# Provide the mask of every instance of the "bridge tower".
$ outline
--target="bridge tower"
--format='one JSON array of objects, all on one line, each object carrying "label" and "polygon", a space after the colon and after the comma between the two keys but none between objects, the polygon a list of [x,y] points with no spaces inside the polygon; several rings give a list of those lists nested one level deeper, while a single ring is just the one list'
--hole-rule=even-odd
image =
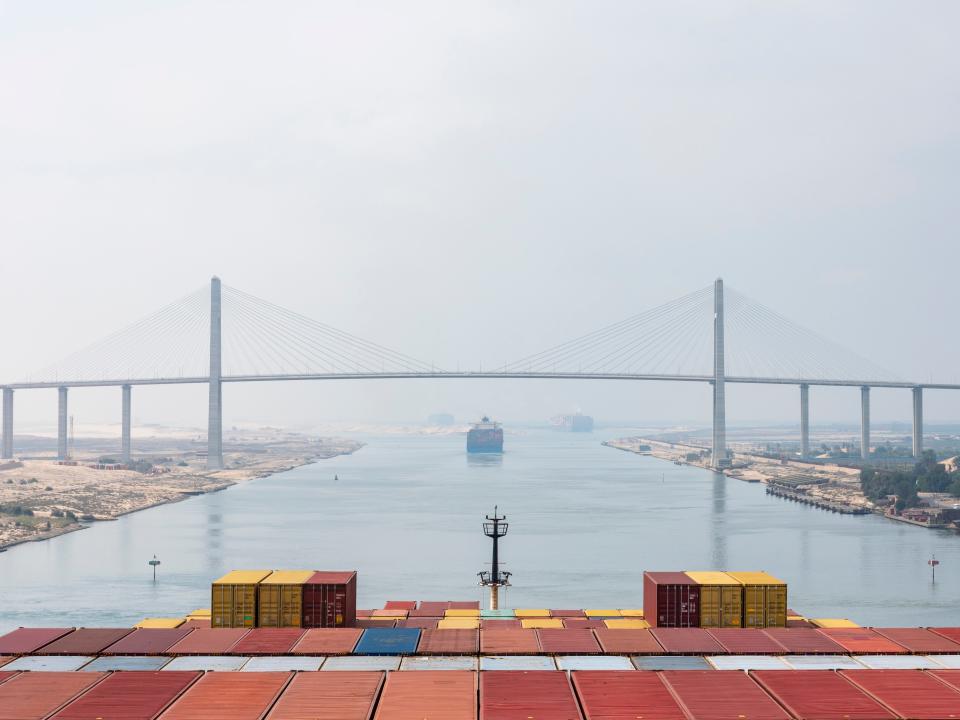
[{"label": "bridge tower", "polygon": [[3,396],[2,417],[3,421],[2,436],[2,452],[0,452],[0,458],[5,459],[13,458],[13,389],[4,387],[3,390]]},{"label": "bridge tower", "polygon": [[121,462],[128,464],[131,460],[131,385],[125,383],[122,387],[122,402],[121,449]]},{"label": "bridge tower", "polygon": [[810,453],[809,438],[809,384],[804,383],[800,385],[800,394],[801,406],[800,410],[801,420],[801,458],[805,459],[809,457]]},{"label": "bridge tower", "polygon": [[68,389],[65,385],[58,388],[58,450],[57,459],[61,461],[67,460],[69,456],[68,439]]},{"label": "bridge tower", "polygon": [[208,430],[207,468],[212,470],[223,469],[222,441],[222,426],[221,317],[221,280],[215,275],[211,280],[210,331],[210,350]]},{"label": "bridge tower", "polygon": [[923,453],[923,404],[922,387],[917,386],[912,389],[913,401],[913,457],[919,460]]},{"label": "bridge tower", "polygon": [[714,365],[713,388],[713,418],[712,457],[711,461],[714,468],[721,468],[729,465],[726,449],[725,417],[724,322],[724,294],[722,277],[716,279],[714,289],[714,305],[715,309],[714,328]]},{"label": "bridge tower", "polygon": [[865,385],[861,387],[861,459],[865,461],[869,460],[870,454],[870,386]]}]

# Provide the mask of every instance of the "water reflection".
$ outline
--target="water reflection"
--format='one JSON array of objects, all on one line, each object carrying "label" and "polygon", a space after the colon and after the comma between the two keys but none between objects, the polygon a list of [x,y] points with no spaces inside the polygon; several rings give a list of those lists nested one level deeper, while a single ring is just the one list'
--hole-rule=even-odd
[{"label": "water reflection", "polygon": [[726,490],[728,478],[720,473],[712,473],[713,478],[712,485],[711,521],[712,559],[712,567],[718,569],[730,569],[727,559],[726,501]]},{"label": "water reflection", "polygon": [[466,453],[467,467],[501,467],[503,464],[503,453]]}]

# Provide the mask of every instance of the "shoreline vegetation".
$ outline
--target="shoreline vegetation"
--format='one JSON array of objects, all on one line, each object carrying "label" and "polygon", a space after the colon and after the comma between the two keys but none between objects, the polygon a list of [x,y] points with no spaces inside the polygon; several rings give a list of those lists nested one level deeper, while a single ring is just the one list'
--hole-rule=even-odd
[{"label": "shoreline vegetation", "polygon": [[62,463],[35,450],[31,453],[31,446],[50,446],[47,438],[25,438],[25,450],[16,460],[0,463],[0,552],[23,543],[45,540],[89,527],[95,522],[113,520],[131,513],[217,491],[254,479],[269,476],[325,459],[353,453],[365,444],[357,440],[332,437],[317,437],[271,428],[225,432],[224,469],[212,472],[206,469],[205,443],[194,433],[154,427],[152,435],[134,439],[135,461],[128,466],[118,464],[116,454],[104,453],[104,440],[78,438],[70,460]]}]

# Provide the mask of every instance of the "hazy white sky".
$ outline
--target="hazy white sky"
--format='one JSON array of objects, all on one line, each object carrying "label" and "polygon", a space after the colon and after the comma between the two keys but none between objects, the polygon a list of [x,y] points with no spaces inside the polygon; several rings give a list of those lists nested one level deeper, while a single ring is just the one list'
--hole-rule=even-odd
[{"label": "hazy white sky", "polygon": [[[231,285],[441,366],[504,363],[704,286],[720,274],[733,287],[911,379],[959,380],[960,335],[956,331],[960,154],[960,4],[953,2],[362,2],[35,2],[0,2],[0,235],[3,247],[1,379],[17,379],[203,285],[214,272]],[[226,420],[309,422],[345,418],[419,419],[432,411],[537,419],[579,407],[599,418],[709,419],[709,387],[647,384],[419,382],[279,384],[226,390]],[[204,423],[206,395],[199,388],[135,390],[137,420]],[[795,420],[796,388],[734,388],[727,391],[730,420]],[[118,418],[119,390],[73,392],[72,409],[81,424]],[[812,421],[857,419],[858,390],[813,391]],[[17,393],[17,422],[54,421],[55,391]],[[875,392],[877,419],[909,418],[909,392]],[[927,393],[927,420],[960,420],[960,394]]]}]

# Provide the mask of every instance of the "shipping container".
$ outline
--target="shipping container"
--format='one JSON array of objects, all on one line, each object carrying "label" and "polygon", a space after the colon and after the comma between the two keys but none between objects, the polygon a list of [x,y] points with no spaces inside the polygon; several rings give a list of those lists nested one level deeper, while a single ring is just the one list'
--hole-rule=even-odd
[{"label": "shipping container", "polygon": [[512,609],[481,609],[481,619],[515,619],[515,611]]},{"label": "shipping container", "polygon": [[644,619],[654,627],[697,627],[699,623],[699,586],[690,578],[682,572],[643,572]]},{"label": "shipping container", "polygon": [[160,717],[164,720],[259,720],[273,704],[292,677],[292,673],[259,673],[215,672],[206,674],[189,687]]},{"label": "shipping container", "polygon": [[729,576],[743,585],[743,616],[742,627],[751,628],[786,627],[787,605],[787,584],[765,572],[728,572]]},{"label": "shipping container", "polygon": [[177,628],[181,626],[186,622],[186,618],[145,618],[134,625],[134,629],[145,628]]},{"label": "shipping container", "polygon": [[62,655],[95,655],[110,645],[132,632],[132,628],[80,628],[35,651],[37,654]]},{"label": "shipping container", "polygon": [[[740,671],[679,671],[669,670],[662,673],[663,680],[672,690],[681,705],[686,711],[690,720],[730,720],[734,718],[746,718],[750,720],[790,720],[790,716],[745,673]],[[783,675],[794,674],[784,670]]]},{"label": "shipping container", "polygon": [[947,670],[938,670],[930,671],[930,673],[949,685],[954,688],[960,690],[960,670],[949,669]]},{"label": "shipping container", "polygon": [[551,617],[570,618],[582,618],[586,616],[582,609],[552,609],[549,611]]},{"label": "shipping container", "polygon": [[479,630],[480,626],[480,622],[479,618],[474,618],[464,617],[462,618],[444,618],[438,621],[437,625],[437,629],[457,630]]},{"label": "shipping container", "polygon": [[448,609],[444,611],[443,619],[450,618],[466,618],[479,620],[480,616],[480,609]]},{"label": "shipping container", "polygon": [[229,649],[229,653],[235,655],[280,655],[289,653],[306,632],[301,628],[256,628],[251,630]]},{"label": "shipping container", "polygon": [[413,617],[402,621],[396,624],[397,627],[425,629],[436,629],[441,618]]},{"label": "shipping container", "polygon": [[539,720],[583,720],[567,673],[559,671],[503,671],[499,672],[481,672],[479,697],[480,705],[480,720],[525,720],[530,717]]},{"label": "shipping container", "polygon": [[257,627],[301,627],[303,619],[303,600],[305,583],[315,575],[315,571],[301,570],[284,570],[273,572],[259,583],[258,592],[258,608]]},{"label": "shipping container", "polygon": [[430,656],[423,655],[404,657],[401,662],[400,671],[449,670],[462,670],[476,671],[478,667],[478,658],[474,656],[459,655],[449,656]]},{"label": "shipping container", "polygon": [[480,657],[480,671],[552,671],[557,670],[555,660],[551,656],[534,655],[492,655]]},{"label": "shipping container", "polygon": [[861,626],[847,619],[841,618],[812,618],[808,621],[814,626],[820,628],[856,628]]},{"label": "shipping container", "polygon": [[928,658],[944,668],[960,669],[960,655],[927,655]]},{"label": "shipping container", "polygon": [[571,675],[574,688],[582,706],[586,720],[624,720],[636,718],[646,718],[652,720],[686,720],[685,715],[656,672],[611,672],[597,671],[587,672],[575,671]]},{"label": "shipping container", "polygon": [[521,619],[526,618],[547,618],[551,617],[551,611],[548,609],[537,609],[519,608],[514,610],[514,616]]},{"label": "shipping container", "polygon": [[873,628],[874,631],[904,647],[912,653],[960,653],[960,644],[926,629],[920,628]]},{"label": "shipping container", "polygon": [[559,670],[570,671],[635,671],[628,657],[611,655],[558,655],[554,659]]},{"label": "shipping container", "polygon": [[21,656],[5,666],[8,671],[57,672],[71,672],[79,669],[95,659],[93,656],[39,655]]},{"label": "shipping container", "polygon": [[353,626],[360,629],[375,628],[392,628],[397,626],[397,620],[381,619],[374,619],[358,618]]},{"label": "shipping container", "polygon": [[658,671],[673,670],[715,670],[703,657],[695,656],[649,656],[639,655],[631,657],[631,661],[638,670]]},{"label": "shipping container", "polygon": [[448,601],[447,609],[451,609],[460,610],[467,609],[480,611],[480,601]]},{"label": "shipping container", "polygon": [[394,671],[399,669],[401,658],[397,656],[372,656],[350,655],[348,656],[329,657],[321,667],[321,671]]},{"label": "shipping container", "polygon": [[831,670],[812,670],[803,673],[791,672],[761,671],[752,673],[753,679],[757,682],[798,720],[892,720],[896,717],[869,695]]},{"label": "shipping container", "polygon": [[143,671],[158,671],[167,664],[171,658],[162,656],[124,656],[100,656],[80,669],[83,672]]},{"label": "shipping container", "polygon": [[724,650],[723,646],[711,635],[706,630],[699,628],[655,628],[650,631],[667,654],[722,654]]},{"label": "shipping container", "polygon": [[242,638],[251,631],[243,628],[201,628],[195,630],[168,648],[165,654],[176,655],[214,655],[227,652]]},{"label": "shipping container", "polygon": [[200,619],[189,619],[180,627],[195,629],[211,629],[212,622],[210,618],[202,618]]},{"label": "shipping container", "polygon": [[662,654],[664,651],[649,630],[621,630],[604,628],[594,630],[594,634],[604,652],[609,653],[640,654]]},{"label": "shipping container", "polygon": [[466,671],[425,671],[413,673],[389,673],[380,696],[375,716],[377,720],[477,720],[477,673]]},{"label": "shipping container", "polygon": [[[16,672],[8,671],[0,671],[0,684],[11,678],[17,674]],[[3,664],[2,659],[0,659],[0,667]]]},{"label": "shipping container", "polygon": [[416,652],[420,654],[448,655],[469,654],[475,654],[479,652],[479,631],[467,629],[438,629],[434,630],[426,629],[421,631],[419,642]]},{"label": "shipping container", "polygon": [[741,628],[743,621],[743,586],[739,581],[723,572],[709,571],[688,571],[684,573],[699,585],[699,626],[705,628]]},{"label": "shipping container", "polygon": [[723,647],[726,652],[734,654],[782,654],[786,651],[768,634],[758,629],[747,629],[715,628],[708,631]]},{"label": "shipping container", "polygon": [[718,656],[709,656],[705,658],[716,670],[738,670],[742,671],[759,670],[792,670],[779,656],[761,655],[720,655]]},{"label": "shipping container", "polygon": [[798,670],[828,670],[851,669],[862,669],[866,667],[852,657],[843,655],[788,655],[783,657],[784,661],[792,668]]},{"label": "shipping container", "polygon": [[877,671],[856,670],[841,672],[844,677],[884,704],[901,717],[916,720],[942,720],[948,718],[960,718],[960,691],[939,681],[933,675],[907,670],[883,670]]},{"label": "shipping container", "polygon": [[162,672],[177,671],[225,671],[239,671],[250,658],[249,656],[208,655],[193,655],[173,658],[169,663],[164,666]]},{"label": "shipping container", "polygon": [[632,623],[637,621],[637,619],[611,618],[612,619],[590,618],[573,618],[567,617],[561,619],[564,628],[581,629],[597,629],[607,627],[607,623],[617,623],[628,622]]},{"label": "shipping container", "polygon": [[142,655],[161,654],[165,652],[173,645],[194,631],[189,628],[182,628],[170,629],[138,629],[123,637],[102,651],[103,655]]},{"label": "shipping container", "polygon": [[882,670],[900,670],[939,669],[938,663],[926,656],[918,655],[856,655],[855,659],[867,668]]},{"label": "shipping container", "polygon": [[650,629],[649,625],[645,620],[637,618],[621,618],[619,619],[608,619],[602,621],[604,627],[612,629]]},{"label": "shipping container", "polygon": [[351,653],[362,634],[362,630],[355,628],[320,628],[316,629],[308,629],[290,651],[294,654],[319,655],[343,655]]},{"label": "shipping container", "polygon": [[417,608],[417,601],[387,601],[384,606],[385,609],[395,609],[409,611]]},{"label": "shipping container", "polygon": [[895,654],[908,652],[904,647],[868,628],[822,628],[817,631],[843,647],[846,652],[858,654],[888,653]]},{"label": "shipping container", "polygon": [[495,618],[488,618],[480,620],[480,630],[490,629],[494,630],[501,629],[518,629],[522,628],[522,621],[517,619]]},{"label": "shipping container", "polygon": [[74,628],[19,628],[0,637],[0,655],[15,655],[31,653],[74,631]]},{"label": "shipping container", "polygon": [[302,627],[311,628],[355,627],[357,619],[356,603],[357,593],[357,573],[353,571],[316,572],[305,584],[303,590],[303,606]]},{"label": "shipping container", "polygon": [[324,661],[325,657],[307,656],[262,656],[249,658],[240,669],[243,672],[272,672],[281,671],[314,672],[319,670]]},{"label": "shipping container", "polygon": [[372,619],[384,619],[405,620],[408,616],[408,610],[390,609],[375,609],[371,614]]},{"label": "shipping container", "polygon": [[521,627],[525,629],[564,629],[564,623],[563,619],[557,618],[523,618],[521,621]]},{"label": "shipping container", "polygon": [[481,652],[493,655],[512,655],[535,654],[540,651],[536,630],[520,629],[502,629],[480,630],[480,637]]},{"label": "shipping container", "polygon": [[0,685],[0,720],[43,720],[63,707],[86,690],[107,677],[102,673],[55,672],[27,673],[18,674]]},{"label": "shipping container", "polygon": [[628,609],[620,609],[620,612],[623,617],[635,617],[644,618],[644,610],[641,608],[632,608]]},{"label": "shipping container", "polygon": [[619,609],[584,609],[584,615],[589,618],[605,619],[608,618],[617,618],[622,617],[621,613]]},{"label": "shipping container", "polygon": [[442,617],[449,606],[449,601],[421,601],[416,609],[408,612],[408,617]]},{"label": "shipping container", "polygon": [[960,627],[936,627],[932,628],[929,628],[929,630],[956,643],[960,643]]},{"label": "shipping container", "polygon": [[845,653],[844,648],[816,629],[800,628],[770,628],[761,631],[769,636],[790,654],[822,654],[835,655]]},{"label": "shipping container", "polygon": [[153,720],[202,675],[198,672],[142,672],[138,673],[114,673],[93,687],[53,716],[53,720],[88,720],[95,718],[114,720]]},{"label": "shipping container", "polygon": [[268,715],[266,720],[370,720],[384,677],[383,672],[340,672],[335,675],[320,673],[297,673]]},{"label": "shipping container", "polygon": [[259,583],[272,573],[268,570],[241,570],[230,572],[213,582],[211,586],[211,628],[254,628],[257,623],[257,603]]},{"label": "shipping container", "polygon": [[602,651],[591,629],[542,629],[536,631],[541,649],[544,653],[559,654],[588,654],[601,653]]},{"label": "shipping container", "polygon": [[371,628],[365,630],[354,650],[354,654],[385,655],[394,655],[415,654],[421,630],[410,628]]}]

